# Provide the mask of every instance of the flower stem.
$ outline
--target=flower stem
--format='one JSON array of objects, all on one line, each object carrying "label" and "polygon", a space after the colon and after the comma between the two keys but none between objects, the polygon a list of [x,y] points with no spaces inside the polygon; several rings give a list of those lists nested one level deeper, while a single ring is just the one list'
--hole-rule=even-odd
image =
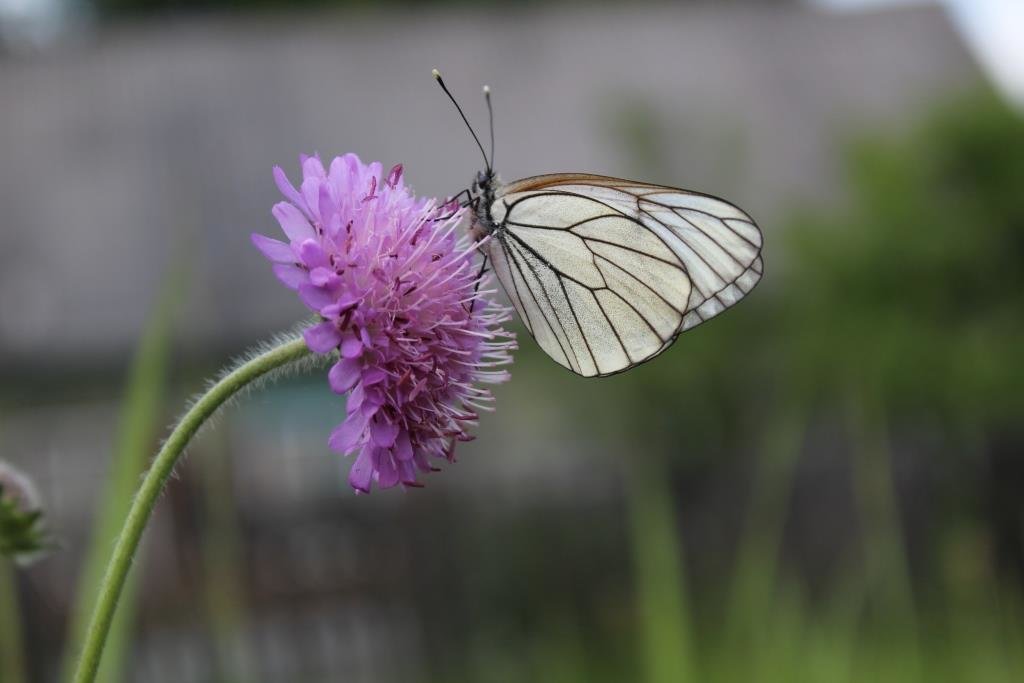
[{"label": "flower stem", "polygon": [[90,621],[73,683],[91,683],[95,678],[116,607],[144,530],[166,482],[191,439],[220,406],[251,383],[273,371],[306,358],[310,353],[302,336],[292,336],[269,348],[259,352],[227,373],[209,388],[186,412],[161,448],[144,478],[129,511],[107,567]]}]

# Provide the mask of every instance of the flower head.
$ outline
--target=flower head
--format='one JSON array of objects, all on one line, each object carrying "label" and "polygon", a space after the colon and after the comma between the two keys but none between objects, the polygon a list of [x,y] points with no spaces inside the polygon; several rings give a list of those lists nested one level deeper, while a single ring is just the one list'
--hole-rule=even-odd
[{"label": "flower head", "polygon": [[486,298],[491,292],[481,284],[475,260],[476,247],[455,232],[464,212],[455,205],[438,206],[433,200],[415,198],[404,184],[400,164],[383,176],[380,163],[363,164],[355,154],[335,158],[326,170],[318,157],[302,157],[303,181],[297,190],[278,167],[273,170],[278,187],[287,200],[273,206],[273,213],[288,239],[288,243],[253,234],[253,242],[270,261],[279,280],[294,291],[321,320],[303,333],[310,350],[324,354],[339,351],[339,359],[327,374],[332,391],[348,395],[345,420],[330,435],[329,446],[342,454],[358,453],[349,473],[349,484],[359,492],[369,492],[373,481],[381,488],[417,484],[417,473],[432,471],[431,459],[454,460],[454,442],[470,440],[469,430],[494,397],[479,384],[507,381],[508,373],[499,367],[511,362],[509,351],[515,348],[514,336],[501,327],[511,312]]}]

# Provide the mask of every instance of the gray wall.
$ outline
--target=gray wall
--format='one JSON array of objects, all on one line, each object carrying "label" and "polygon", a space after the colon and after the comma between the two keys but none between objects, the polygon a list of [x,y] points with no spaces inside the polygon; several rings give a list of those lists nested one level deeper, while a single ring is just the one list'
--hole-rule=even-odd
[{"label": "gray wall", "polygon": [[[940,10],[933,8],[838,16],[803,8],[741,6],[630,9],[584,8],[526,12],[375,15],[181,21],[168,25],[125,25],[99,32],[94,43],[39,60],[0,60],[0,368],[87,364],[93,356],[117,357],[132,347],[172,253],[184,252],[190,266],[189,313],[179,333],[185,344],[242,347],[306,314],[293,295],[279,287],[247,239],[251,231],[275,232],[268,208],[278,199],[269,172],[275,163],[296,174],[298,152],[318,151],[326,157],[354,150],[367,159],[405,163],[410,183],[421,193],[444,195],[464,188],[481,163],[467,134],[428,74],[439,66],[479,127],[486,127],[479,85],[489,83],[495,92],[498,169],[508,178],[562,170],[583,170],[677,184],[728,196],[761,219],[771,240],[772,217],[790,201],[836,190],[834,159],[840,133],[849,122],[897,121],[937,94],[977,82],[977,71]],[[657,140],[643,159],[643,140]]]}]

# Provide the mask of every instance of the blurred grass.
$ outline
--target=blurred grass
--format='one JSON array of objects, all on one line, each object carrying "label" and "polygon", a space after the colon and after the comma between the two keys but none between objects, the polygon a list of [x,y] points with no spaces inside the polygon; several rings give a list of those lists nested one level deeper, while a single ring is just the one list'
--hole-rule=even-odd
[{"label": "blurred grass", "polygon": [[760,626],[772,615],[774,598],[779,580],[785,518],[810,414],[805,398],[782,400],[768,422],[762,442],[758,447],[748,512],[740,535],[732,577],[728,577],[728,594],[723,617],[723,635],[730,647],[754,653],[755,658],[771,647],[770,635]]},{"label": "blurred grass", "polygon": [[679,532],[673,509],[673,493],[664,462],[656,455],[660,449],[655,445],[654,454],[625,465],[626,503],[630,520],[630,534],[635,576],[639,653],[644,679],[650,683],[682,683],[700,680],[695,671],[694,648],[691,642],[690,610]]},{"label": "blurred grass", "polygon": [[252,652],[244,635],[247,618],[243,588],[242,553],[242,532],[236,513],[231,474],[229,417],[207,434],[204,442],[211,452],[204,453],[197,461],[200,472],[202,492],[202,548],[204,601],[212,639],[214,662],[214,680],[226,683],[257,680],[251,666]]},{"label": "blurred grass", "polygon": [[[183,286],[186,280],[184,267],[169,270],[129,370],[122,399],[117,432],[106,478],[106,486],[100,497],[92,533],[79,579],[63,665],[62,679],[70,680],[107,563],[157,439],[167,407],[164,401],[167,390],[174,316],[183,299]],[[124,666],[130,654],[140,572],[137,567],[126,583],[120,599],[118,611],[111,625],[103,660],[96,681],[108,683],[124,680]]]},{"label": "blurred grass", "polygon": [[849,437],[853,450],[855,489],[862,529],[862,544],[864,548],[864,579],[868,595],[874,602],[879,631],[899,633],[904,639],[902,661],[904,668],[900,679],[907,681],[921,680],[920,652],[917,641],[919,632],[894,477],[893,457],[885,415],[877,403],[877,393],[854,390],[850,399],[849,418]]},{"label": "blurred grass", "polygon": [[16,572],[14,562],[5,557],[0,557],[0,681],[7,683],[21,683],[27,680],[24,641],[21,625],[20,605]]}]

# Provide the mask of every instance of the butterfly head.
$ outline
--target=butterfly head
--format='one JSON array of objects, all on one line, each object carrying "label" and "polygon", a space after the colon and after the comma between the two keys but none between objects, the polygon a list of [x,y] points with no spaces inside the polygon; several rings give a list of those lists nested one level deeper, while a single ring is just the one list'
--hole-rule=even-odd
[{"label": "butterfly head", "polygon": [[477,171],[472,187],[473,194],[479,193],[485,195],[492,194],[495,187],[498,183],[496,173],[491,169]]},{"label": "butterfly head", "polygon": [[488,181],[489,174],[485,171],[478,171],[472,186],[473,191],[482,191]]}]

